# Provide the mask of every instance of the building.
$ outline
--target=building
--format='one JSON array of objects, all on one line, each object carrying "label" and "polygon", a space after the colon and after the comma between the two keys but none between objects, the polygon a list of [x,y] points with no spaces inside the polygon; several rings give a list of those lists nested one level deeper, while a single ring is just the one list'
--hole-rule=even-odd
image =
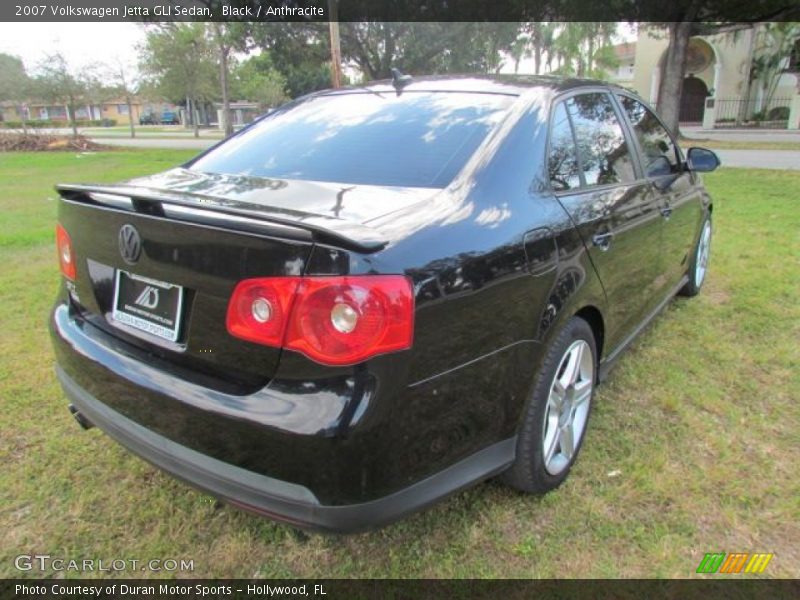
[{"label": "building", "polygon": [[[79,106],[75,110],[75,120],[80,121],[100,121],[107,120],[112,121],[117,125],[130,125],[132,116],[134,125],[139,125],[143,116],[148,115],[155,115],[157,120],[165,113],[179,114],[179,108],[174,104],[167,102],[151,102],[136,97],[131,103],[130,110],[124,98],[113,98],[103,102]],[[25,119],[29,121],[50,122],[55,127],[67,127],[69,122],[67,115],[67,107],[63,105],[42,102],[30,101],[21,106],[9,102],[0,103],[0,122],[21,122],[20,109],[25,110]]]},{"label": "building", "polygon": [[[29,101],[20,107],[12,103],[0,103],[0,122],[21,122],[20,110],[25,110],[26,121],[37,121],[52,122],[53,126],[67,126],[69,121],[68,114],[68,109],[65,105],[33,101]],[[101,121],[107,119],[115,122],[119,125],[129,125],[131,117],[128,106],[124,99],[112,99],[99,103],[83,105],[76,108],[75,119],[79,121]],[[136,99],[131,104],[131,110],[134,123],[138,124],[140,116],[144,113],[142,101]]]},{"label": "building", "polygon": [[[230,104],[230,112],[232,123],[235,128],[243,127],[251,122],[266,111],[261,108],[259,104],[255,102],[239,101],[232,101]],[[217,124],[219,128],[222,128],[223,121],[222,114],[223,107],[222,103],[215,103],[214,106],[216,112]]]},{"label": "building", "polygon": [[608,75],[609,80],[625,87],[631,87],[634,77],[635,61],[637,44],[633,42],[614,45],[613,48],[614,55],[618,63],[616,69]]},{"label": "building", "polygon": [[[727,33],[691,38],[689,43],[686,72],[681,100],[680,122],[703,122],[706,99],[713,96],[716,115],[714,120],[717,126],[729,123],[742,124],[767,121],[782,122],[785,128],[792,104],[798,93],[798,69],[800,65],[800,38],[795,42],[793,48],[782,60],[773,93],[769,94],[767,82],[758,78],[752,66],[758,62],[759,48],[763,48],[764,24],[757,24],[752,28],[742,29],[735,33]],[[632,79],[629,86],[652,104],[656,104],[669,39],[662,33],[642,27],[636,44]]]}]

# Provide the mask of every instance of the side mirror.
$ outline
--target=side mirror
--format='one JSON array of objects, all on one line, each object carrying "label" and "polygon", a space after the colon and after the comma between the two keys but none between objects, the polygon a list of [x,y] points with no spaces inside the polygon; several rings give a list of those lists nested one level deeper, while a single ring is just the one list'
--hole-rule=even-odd
[{"label": "side mirror", "polygon": [[710,172],[716,169],[721,163],[715,152],[704,148],[697,147],[693,147],[688,149],[687,158],[687,169],[699,172]]}]

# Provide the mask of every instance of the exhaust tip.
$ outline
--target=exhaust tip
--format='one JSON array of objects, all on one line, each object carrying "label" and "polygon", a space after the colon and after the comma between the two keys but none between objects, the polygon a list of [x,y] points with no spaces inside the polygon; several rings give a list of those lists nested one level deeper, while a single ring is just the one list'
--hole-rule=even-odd
[{"label": "exhaust tip", "polygon": [[79,410],[79,409],[72,404],[68,404],[68,409],[82,429],[88,430],[94,427],[94,424],[85,417]]}]

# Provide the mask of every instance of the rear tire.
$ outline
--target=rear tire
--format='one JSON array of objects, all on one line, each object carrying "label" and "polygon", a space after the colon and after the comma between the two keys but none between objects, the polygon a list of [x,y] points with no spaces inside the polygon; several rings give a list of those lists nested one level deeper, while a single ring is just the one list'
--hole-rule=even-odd
[{"label": "rear tire", "polygon": [[706,278],[712,237],[712,229],[710,215],[704,220],[699,238],[694,250],[692,259],[688,273],[689,280],[680,291],[679,294],[683,296],[692,297],[698,295]]},{"label": "rear tire", "polygon": [[596,380],[597,364],[595,339],[591,327],[582,318],[572,317],[550,343],[540,370],[536,376],[518,435],[515,463],[501,476],[501,480],[513,487],[525,492],[543,494],[559,486],[566,478],[579,453],[587,429]]}]

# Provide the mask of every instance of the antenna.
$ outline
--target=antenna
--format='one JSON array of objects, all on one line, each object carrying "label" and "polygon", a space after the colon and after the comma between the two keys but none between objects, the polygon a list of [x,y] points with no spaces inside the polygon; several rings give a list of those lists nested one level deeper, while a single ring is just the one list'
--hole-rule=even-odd
[{"label": "antenna", "polygon": [[395,68],[391,68],[392,79],[392,83],[397,92],[398,96],[401,93],[403,88],[407,85],[413,81],[411,75],[403,74],[399,69]]}]

